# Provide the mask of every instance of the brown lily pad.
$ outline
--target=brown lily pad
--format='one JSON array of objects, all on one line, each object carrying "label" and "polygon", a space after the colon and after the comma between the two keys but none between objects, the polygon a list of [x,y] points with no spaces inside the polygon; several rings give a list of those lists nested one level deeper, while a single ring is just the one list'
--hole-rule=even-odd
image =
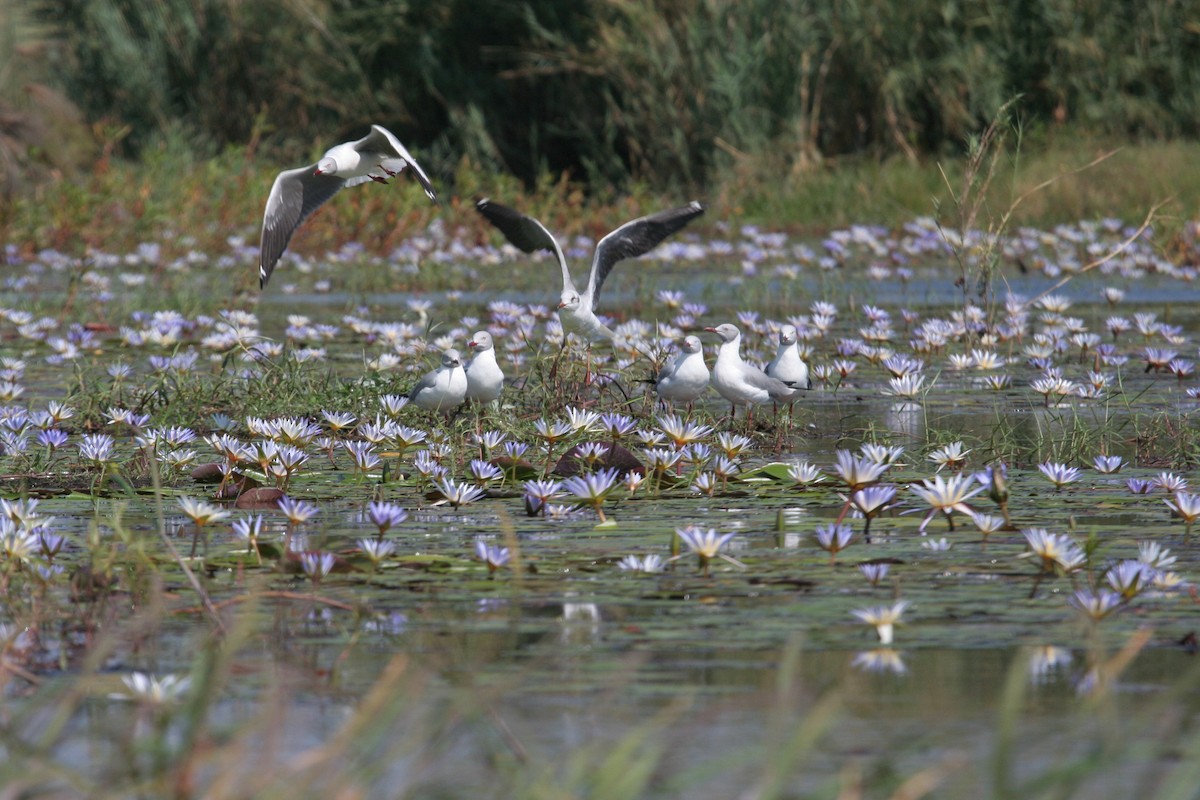
[{"label": "brown lily pad", "polygon": [[273,487],[260,487],[250,489],[240,495],[234,504],[235,508],[244,509],[273,509],[278,507],[279,500],[285,496],[284,490]]}]

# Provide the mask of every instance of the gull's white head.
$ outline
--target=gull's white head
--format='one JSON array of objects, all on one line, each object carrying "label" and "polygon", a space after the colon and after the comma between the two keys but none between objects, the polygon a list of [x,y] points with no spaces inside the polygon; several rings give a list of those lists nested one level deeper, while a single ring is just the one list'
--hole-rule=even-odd
[{"label": "gull's white head", "polygon": [[443,351],[441,358],[441,367],[452,369],[461,366],[461,358],[459,352],[452,348],[447,350]]},{"label": "gull's white head", "polygon": [[581,301],[580,295],[575,290],[567,290],[562,293],[558,308],[574,311],[580,307]]},{"label": "gull's white head", "polygon": [[468,347],[476,351],[482,352],[493,348],[493,339],[490,333],[486,331],[479,331],[473,334],[472,338],[468,344]]},{"label": "gull's white head", "polygon": [[798,339],[797,330],[793,325],[784,325],[779,332],[779,345],[791,345],[796,343]]},{"label": "gull's white head", "polygon": [[325,156],[318,162],[314,171],[314,175],[334,174],[338,171],[338,166],[336,161],[333,157]]},{"label": "gull's white head", "polygon": [[698,336],[690,335],[684,338],[680,346],[681,350],[685,353],[692,354],[701,352],[702,348],[702,343]]}]

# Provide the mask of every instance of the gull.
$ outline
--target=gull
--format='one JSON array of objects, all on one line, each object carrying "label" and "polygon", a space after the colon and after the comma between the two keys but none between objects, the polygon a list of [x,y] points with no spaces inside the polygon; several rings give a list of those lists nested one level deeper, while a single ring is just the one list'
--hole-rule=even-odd
[{"label": "gull", "polygon": [[798,332],[794,325],[783,325],[779,333],[779,343],[774,357],[765,370],[767,375],[787,383],[793,387],[788,402],[788,412],[791,417],[793,402],[802,390],[812,389],[809,367],[800,355],[798,344]]},{"label": "gull", "polygon": [[684,338],[680,346],[680,350],[673,360],[662,368],[654,382],[658,398],[665,402],[679,401],[687,403],[690,409],[695,400],[699,398],[710,385],[710,372],[704,361],[701,340],[696,335],[689,335]]},{"label": "gull", "polygon": [[448,413],[461,405],[466,396],[468,383],[462,364],[459,352],[452,348],[442,352],[440,367],[426,373],[419,381],[409,394],[409,401],[427,411]]},{"label": "gull", "polygon": [[468,346],[475,354],[465,369],[467,381],[466,399],[486,403],[499,399],[504,383],[504,375],[497,363],[492,336],[486,331],[479,331],[473,334]]},{"label": "gull", "polygon": [[801,390],[812,389],[808,366],[800,355],[798,344],[798,334],[794,325],[784,325],[779,332],[779,343],[775,356],[765,369],[766,374],[793,386],[793,395],[797,394]]},{"label": "gull", "polygon": [[317,163],[281,172],[275,179],[265,208],[260,249],[260,289],[265,286],[296,229],[315,211],[341,189],[371,181],[383,183],[409,166],[429,198],[436,203],[437,198],[428,177],[404,146],[391,132],[378,125],[372,125],[370,133],[357,141],[338,144],[327,151]]},{"label": "gull", "polygon": [[556,256],[562,272],[562,291],[558,308],[561,323],[566,333],[574,333],[590,342],[611,341],[615,334],[598,319],[594,313],[602,285],[617,262],[647,253],[669,236],[681,229],[705,210],[697,200],[682,207],[662,211],[627,222],[603,237],[596,246],[586,289],[581,293],[574,284],[561,248],[553,236],[543,224],[534,218],[484,198],[475,203],[477,211],[502,233],[511,244],[526,253],[544,250]]},{"label": "gull", "polygon": [[728,323],[704,329],[715,334],[722,340],[711,376],[711,383],[720,395],[731,403],[731,421],[738,405],[747,405],[748,417],[752,417],[752,405],[789,399],[793,393],[793,387],[787,383],[771,377],[760,369],[744,362],[740,354],[741,332],[736,326]]}]

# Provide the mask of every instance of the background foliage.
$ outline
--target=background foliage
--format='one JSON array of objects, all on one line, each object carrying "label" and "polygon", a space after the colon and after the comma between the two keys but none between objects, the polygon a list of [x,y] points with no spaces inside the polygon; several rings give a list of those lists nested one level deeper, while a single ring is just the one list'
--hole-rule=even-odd
[{"label": "background foliage", "polygon": [[[283,158],[304,158],[377,120],[391,127],[445,178],[461,161],[534,180],[564,171],[599,188],[638,182],[657,188],[702,185],[749,163],[773,175],[801,172],[832,157],[861,153],[912,158],[960,150],[969,133],[981,129],[1007,99],[1020,95],[1018,111],[1028,131],[1049,136],[1061,124],[1083,125],[1093,134],[1140,138],[1195,136],[1200,118],[1200,12],[1194,3],[1051,0],[584,0],[573,4],[550,0],[365,0],[39,0],[31,17],[44,57],[44,84],[61,88],[129,156],[166,136],[179,137],[198,155],[217,154],[229,145],[269,146]],[[6,69],[4,98],[11,98],[14,74]],[[10,29],[18,4],[8,0],[5,18]]]}]

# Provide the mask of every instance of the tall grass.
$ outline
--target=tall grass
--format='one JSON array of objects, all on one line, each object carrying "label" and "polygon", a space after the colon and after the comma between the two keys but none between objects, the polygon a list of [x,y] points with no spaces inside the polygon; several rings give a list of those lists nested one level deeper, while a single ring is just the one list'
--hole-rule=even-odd
[{"label": "tall grass", "polygon": [[41,0],[41,17],[56,30],[56,75],[92,119],[110,118],[128,126],[127,152],[136,153],[166,132],[181,131],[202,153],[260,140],[295,157],[371,121],[384,122],[424,149],[439,174],[449,177],[463,155],[485,168],[512,172],[527,182],[566,170],[597,187],[641,181],[659,189],[706,185],[715,176],[762,161],[770,173],[802,177],[826,158],[865,153],[914,159],[962,149],[969,133],[982,129],[1012,96],[1022,97],[1015,112],[1035,139],[1052,136],[1067,122],[1103,136],[1168,137],[1200,133],[1200,42],[1187,4],[1163,0],[1131,5],[1109,0],[1082,7],[1071,0],[1009,4],[986,0],[732,2],[728,0],[596,0],[566,5],[547,0],[428,3],[194,0]]}]

